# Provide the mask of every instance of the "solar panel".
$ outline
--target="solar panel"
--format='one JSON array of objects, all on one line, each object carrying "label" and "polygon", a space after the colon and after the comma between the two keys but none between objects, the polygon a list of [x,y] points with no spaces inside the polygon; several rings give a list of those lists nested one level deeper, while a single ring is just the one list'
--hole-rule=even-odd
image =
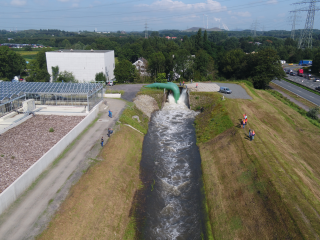
[{"label": "solar panel", "polygon": [[15,96],[16,97],[22,94],[28,93],[41,94],[39,93],[54,94],[91,94],[100,90],[103,88],[102,84],[92,83],[63,83],[31,82],[0,82],[0,102],[2,98],[9,97],[9,99]]}]

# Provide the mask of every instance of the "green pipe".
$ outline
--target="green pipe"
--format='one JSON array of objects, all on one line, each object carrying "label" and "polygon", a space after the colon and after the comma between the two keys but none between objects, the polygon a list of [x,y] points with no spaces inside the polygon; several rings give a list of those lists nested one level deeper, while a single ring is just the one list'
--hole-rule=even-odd
[{"label": "green pipe", "polygon": [[164,89],[162,88],[172,90],[176,104],[180,97],[180,92],[179,88],[176,84],[169,82],[167,83],[154,83],[146,86],[144,87],[153,88],[159,88]]}]

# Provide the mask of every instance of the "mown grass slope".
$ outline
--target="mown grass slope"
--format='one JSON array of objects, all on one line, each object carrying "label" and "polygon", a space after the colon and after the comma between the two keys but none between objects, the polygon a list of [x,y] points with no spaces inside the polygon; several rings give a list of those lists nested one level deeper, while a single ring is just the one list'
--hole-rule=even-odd
[{"label": "mown grass slope", "polygon": [[[253,100],[227,99],[224,103],[233,126],[209,141],[199,144],[201,154],[203,175],[209,214],[212,229],[215,239],[319,239],[320,231],[320,129],[313,125],[304,117],[266,91],[261,91],[246,87]],[[239,124],[244,113],[248,114],[248,126],[243,130]],[[249,127],[257,132],[254,141],[249,141],[248,134]]]},{"label": "mown grass slope", "polygon": [[63,203],[46,230],[36,239],[134,239],[135,235],[135,227],[133,218],[130,214],[131,204],[134,198],[136,191],[141,188],[141,182],[139,178],[139,168],[141,157],[143,139],[143,135],[132,129],[126,126],[122,125],[120,130],[114,134],[112,136],[103,149],[99,157],[103,159],[90,168],[72,188],[67,198]]}]

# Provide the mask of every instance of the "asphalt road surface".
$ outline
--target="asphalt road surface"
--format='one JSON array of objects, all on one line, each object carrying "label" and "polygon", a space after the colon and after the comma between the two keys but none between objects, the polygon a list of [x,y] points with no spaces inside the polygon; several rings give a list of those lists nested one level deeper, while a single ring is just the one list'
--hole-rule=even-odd
[{"label": "asphalt road surface", "polygon": [[287,90],[288,90],[301,97],[319,106],[320,104],[320,96],[309,91],[299,87],[295,85],[285,81],[273,80],[272,82],[278,85]]},{"label": "asphalt road surface", "polygon": [[[314,82],[313,80],[309,80],[303,77],[299,76],[292,76],[288,74],[286,74],[286,78],[290,80],[315,90],[315,88],[320,86],[320,81],[318,82]],[[291,67],[286,67],[283,69],[292,69],[294,72],[294,69],[300,68],[302,66],[289,66]]]},{"label": "asphalt road surface", "polygon": [[143,85],[147,85],[145,84],[123,84],[117,85],[117,84],[113,86],[108,86],[107,88],[111,90],[122,90],[126,92],[120,97],[123,99],[127,101],[128,101],[132,102],[138,92],[139,92]]},{"label": "asphalt road surface", "polygon": [[228,98],[237,99],[252,99],[251,96],[249,96],[245,89],[241,87],[241,86],[237,84],[225,83],[214,83],[216,84],[220,87],[228,87],[232,92],[231,94],[221,93],[223,95]]}]

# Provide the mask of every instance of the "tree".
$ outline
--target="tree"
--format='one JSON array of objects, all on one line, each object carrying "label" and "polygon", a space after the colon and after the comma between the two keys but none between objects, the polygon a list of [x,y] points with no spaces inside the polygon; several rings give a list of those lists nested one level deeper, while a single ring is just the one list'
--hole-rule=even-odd
[{"label": "tree", "polygon": [[66,82],[76,83],[79,81],[75,79],[75,77],[72,72],[64,71],[60,73],[59,74],[57,80],[59,82],[63,82],[61,81]]},{"label": "tree", "polygon": [[203,48],[203,41],[202,34],[202,30],[201,27],[198,31],[196,36],[195,37],[195,46],[197,50],[199,50]]},{"label": "tree", "polygon": [[313,57],[312,68],[312,72],[315,73],[320,73],[320,52],[319,50],[317,54],[316,52],[314,59]]},{"label": "tree", "polygon": [[105,74],[102,72],[98,72],[100,73],[96,73],[95,77],[95,81],[100,82],[106,82],[107,79]]},{"label": "tree", "polygon": [[32,51],[32,47],[29,45],[28,45],[24,47],[24,51]]},{"label": "tree", "polygon": [[157,76],[157,73],[166,71],[165,70],[165,58],[162,52],[156,52],[158,53],[153,53],[148,60],[148,73],[149,71],[152,77]]},{"label": "tree", "polygon": [[53,82],[57,81],[57,80],[59,73],[59,66],[55,66],[57,67],[52,67],[52,78]]},{"label": "tree", "polygon": [[26,62],[23,57],[19,54],[15,53],[14,51],[9,48],[5,46],[1,47],[0,48],[0,76],[1,78],[5,78],[9,80],[11,80],[14,76],[19,75],[23,72],[26,67]]},{"label": "tree", "polygon": [[136,69],[134,65],[129,61],[125,59],[123,59],[115,66],[114,73],[115,76],[117,81],[121,83],[128,82],[133,82],[136,76]]},{"label": "tree", "polygon": [[161,83],[166,83],[167,82],[166,75],[165,73],[158,73],[157,75],[156,82]]},{"label": "tree", "polygon": [[248,71],[253,80],[253,84],[255,88],[262,89],[266,89],[270,82],[271,81],[276,78],[281,79],[285,75],[281,65],[279,56],[278,56],[276,51],[272,49],[264,49],[266,50],[262,50],[255,54],[250,54],[253,55],[252,61],[247,65],[251,67],[251,71]]},{"label": "tree", "polygon": [[175,72],[182,76],[183,78],[187,78],[186,74],[191,67],[193,66],[193,62],[194,60],[191,56],[189,52],[185,49],[180,49],[174,56],[174,68]]},{"label": "tree", "polygon": [[49,82],[50,80],[50,75],[47,70],[46,55],[45,53],[48,51],[52,51],[52,49],[44,49],[37,53],[35,60],[30,61],[29,66],[28,64],[29,74],[27,81],[36,82]]},{"label": "tree", "polygon": [[244,75],[246,64],[245,58],[246,54],[240,49],[237,49],[229,51],[225,54],[224,55],[219,63],[219,70],[224,76],[225,77],[229,79],[232,78],[239,79],[243,77]]}]

